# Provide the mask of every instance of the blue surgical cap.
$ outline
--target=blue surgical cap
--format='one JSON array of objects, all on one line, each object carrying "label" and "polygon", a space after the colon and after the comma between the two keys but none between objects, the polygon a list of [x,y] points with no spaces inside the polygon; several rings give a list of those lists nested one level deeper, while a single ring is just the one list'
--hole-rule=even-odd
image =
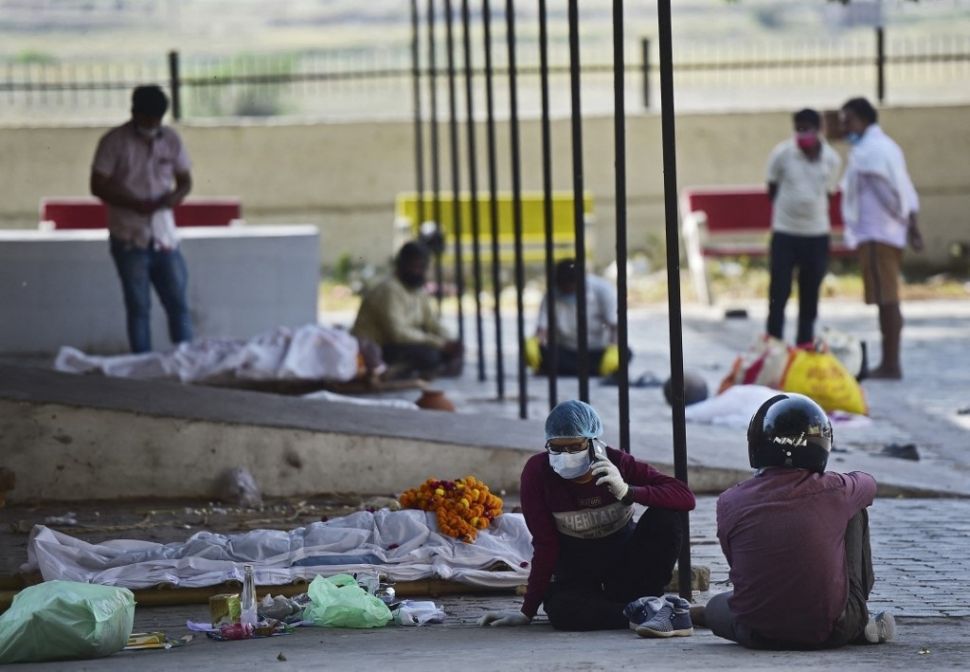
[{"label": "blue surgical cap", "polygon": [[547,441],[551,439],[576,437],[597,438],[603,433],[602,421],[594,408],[588,404],[577,400],[569,400],[559,404],[552,409],[547,417],[545,424],[545,433]]}]

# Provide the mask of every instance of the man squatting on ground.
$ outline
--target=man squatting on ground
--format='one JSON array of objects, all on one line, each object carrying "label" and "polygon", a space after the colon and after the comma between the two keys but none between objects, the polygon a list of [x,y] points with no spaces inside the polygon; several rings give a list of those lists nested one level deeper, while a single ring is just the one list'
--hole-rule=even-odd
[{"label": "man squatting on ground", "polygon": [[820,137],[821,117],[816,110],[804,109],[793,114],[795,135],[775,146],[768,163],[767,170],[768,193],[772,203],[770,257],[770,279],[767,333],[778,339],[783,339],[785,308],[791,292],[794,268],[798,267],[799,311],[796,344],[811,343],[814,339],[814,326],[817,314],[820,287],[827,271],[830,245],[829,198],[837,189],[841,160],[833,148]]},{"label": "man squatting on ground", "polygon": [[[642,637],[663,637],[692,634],[688,602],[677,597],[661,598],[684,540],[679,512],[693,510],[696,498],[684,483],[661,473],[625,453],[606,446],[598,439],[604,429],[597,413],[590,405],[572,399],[555,406],[545,423],[546,451],[529,458],[521,477],[521,508],[533,539],[534,550],[528,587],[520,612],[489,612],[482,617],[480,625],[512,626],[529,624],[542,604],[554,629],[584,631],[634,627]],[[649,506],[637,522],[633,521],[633,503]]]},{"label": "man squatting on ground", "polygon": [[847,141],[852,145],[845,174],[842,180],[842,212],[846,227],[846,241],[857,249],[864,287],[865,303],[878,305],[879,323],[882,336],[882,363],[868,375],[872,378],[898,379],[902,377],[900,350],[903,319],[900,308],[900,274],[903,251],[908,243],[914,251],[922,251],[924,244],[918,225],[919,199],[908,172],[902,149],[878,126],[878,112],[865,98],[853,98],[844,104],[841,111],[841,119]]},{"label": "man squatting on ground", "polygon": [[436,314],[431,298],[424,289],[430,260],[430,250],[419,242],[408,242],[401,247],[395,258],[394,273],[367,291],[364,296],[351,332],[359,339],[372,341],[381,347],[383,360],[391,367],[388,377],[406,377],[415,373],[425,378],[432,378],[438,375],[459,375],[462,369],[463,351],[460,343],[452,339]]},{"label": "man squatting on ground", "polygon": [[93,161],[90,179],[90,191],[107,205],[111,252],[122,286],[127,318],[127,333],[132,353],[151,351],[151,287],[154,287],[167,314],[170,340],[175,343],[192,340],[192,325],[186,296],[188,277],[186,264],[178,246],[178,238],[172,209],[183,201],[191,189],[190,161],[184,145],[175,130],[160,123],[168,107],[168,98],[156,84],[135,87],[132,96],[131,120],[109,131],[100,139]]},{"label": "man squatting on ground", "polygon": [[870,550],[867,508],[877,492],[874,477],[861,471],[845,474],[824,471],[834,438],[829,418],[813,400],[798,394],[779,394],[766,401],[751,419],[748,431],[749,461],[758,470],[755,476],[725,491],[717,500],[717,535],[729,566],[733,591],[717,594],[705,606],[690,609],[695,625],[709,627],[714,634],[754,649],[832,649],[850,643],[879,643],[893,639],[895,628],[893,616],[885,611],[870,619],[866,602],[874,582]]}]

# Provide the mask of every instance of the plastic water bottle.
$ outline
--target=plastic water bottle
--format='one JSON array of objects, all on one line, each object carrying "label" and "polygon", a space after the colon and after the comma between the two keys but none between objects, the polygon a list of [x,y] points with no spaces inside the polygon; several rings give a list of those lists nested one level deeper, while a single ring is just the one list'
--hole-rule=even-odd
[{"label": "plastic water bottle", "polygon": [[247,563],[244,567],[244,580],[240,603],[241,612],[240,623],[245,626],[255,627],[258,620],[256,600],[256,593],[253,566]]}]

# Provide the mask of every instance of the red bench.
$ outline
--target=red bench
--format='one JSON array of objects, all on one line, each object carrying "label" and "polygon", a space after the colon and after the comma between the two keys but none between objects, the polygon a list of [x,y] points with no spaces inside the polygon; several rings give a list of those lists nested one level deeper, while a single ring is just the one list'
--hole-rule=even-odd
[{"label": "red bench", "polygon": [[[693,187],[684,189],[681,195],[682,229],[688,264],[699,299],[710,304],[714,302],[707,271],[706,259],[746,256],[767,256],[771,221],[771,203],[765,186]],[[833,238],[830,252],[838,256],[851,252],[842,240],[843,226],[840,204],[841,196],[837,193],[830,201],[830,218]]]},{"label": "red bench", "polygon": [[[107,207],[98,199],[91,197],[50,197],[40,200],[40,227],[59,230],[74,229],[98,229],[107,227]],[[241,201],[237,198],[198,198],[185,201],[174,209],[176,225],[180,227],[219,226],[227,226],[242,218]]]}]

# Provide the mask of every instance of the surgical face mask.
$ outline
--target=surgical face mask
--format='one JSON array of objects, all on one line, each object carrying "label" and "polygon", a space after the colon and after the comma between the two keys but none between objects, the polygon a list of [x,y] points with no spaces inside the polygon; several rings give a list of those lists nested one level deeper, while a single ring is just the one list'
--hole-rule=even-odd
[{"label": "surgical face mask", "polygon": [[817,133],[813,131],[804,131],[795,133],[795,138],[797,146],[804,151],[812,150],[818,146],[819,142]]},{"label": "surgical face mask", "polygon": [[137,133],[146,139],[152,140],[158,138],[161,133],[161,127],[144,127],[136,125],[135,129]]},{"label": "surgical face mask", "polygon": [[577,453],[549,453],[549,463],[553,470],[561,477],[565,479],[574,479],[585,475],[589,470],[591,463],[589,452],[587,449]]},{"label": "surgical face mask", "polygon": [[857,145],[861,141],[862,135],[856,132],[850,132],[845,134],[845,139],[849,144],[853,145]]}]

